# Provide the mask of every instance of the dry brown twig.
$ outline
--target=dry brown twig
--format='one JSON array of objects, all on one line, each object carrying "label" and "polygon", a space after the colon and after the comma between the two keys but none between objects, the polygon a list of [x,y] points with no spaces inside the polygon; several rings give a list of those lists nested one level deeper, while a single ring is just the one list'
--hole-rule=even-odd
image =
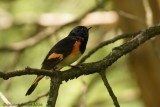
[{"label": "dry brown twig", "polygon": [[112,99],[115,106],[116,107],[120,107],[120,105],[117,99],[117,98],[114,93],[111,87],[105,74],[105,68],[103,71],[102,69],[99,73],[102,79],[104,84],[110,95]]}]

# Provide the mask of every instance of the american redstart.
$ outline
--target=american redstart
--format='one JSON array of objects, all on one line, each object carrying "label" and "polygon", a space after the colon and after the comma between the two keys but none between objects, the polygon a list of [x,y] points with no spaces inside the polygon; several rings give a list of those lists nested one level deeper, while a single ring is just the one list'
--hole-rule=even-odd
[{"label": "american redstart", "polygon": [[[71,30],[71,31],[68,36],[61,40],[56,44],[52,47],[52,48],[48,53],[43,62],[42,65],[41,69],[49,70],[66,66],[71,64],[77,60],[84,52],[86,48],[87,43],[89,34],[89,30],[91,27],[88,28],[84,26],[78,26]],[[45,76],[41,75],[37,75],[37,76],[30,88],[28,90],[26,94],[25,94],[26,96],[31,94],[34,90],[38,84],[38,82]]]}]

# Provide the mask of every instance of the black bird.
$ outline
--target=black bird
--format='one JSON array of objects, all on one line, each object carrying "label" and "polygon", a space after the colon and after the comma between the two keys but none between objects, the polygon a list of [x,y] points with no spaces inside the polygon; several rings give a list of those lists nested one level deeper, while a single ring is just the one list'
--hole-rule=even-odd
[{"label": "black bird", "polygon": [[[89,34],[89,30],[91,27],[88,28],[84,26],[78,26],[71,30],[71,31],[68,36],[61,40],[56,44],[52,47],[52,48],[48,53],[43,62],[42,65],[41,69],[49,70],[54,69],[61,68],[65,66],[69,65],[76,61],[84,52],[85,51],[88,40]],[[37,76],[30,88],[28,90],[26,94],[25,94],[26,96],[31,94],[34,90],[38,84],[38,82],[45,76],[41,75],[37,75]]]}]

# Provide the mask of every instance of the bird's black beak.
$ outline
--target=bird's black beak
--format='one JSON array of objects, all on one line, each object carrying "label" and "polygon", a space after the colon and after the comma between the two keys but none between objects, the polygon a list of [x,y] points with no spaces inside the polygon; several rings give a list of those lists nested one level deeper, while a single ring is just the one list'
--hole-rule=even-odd
[{"label": "bird's black beak", "polygon": [[93,27],[89,27],[87,29],[89,30]]}]

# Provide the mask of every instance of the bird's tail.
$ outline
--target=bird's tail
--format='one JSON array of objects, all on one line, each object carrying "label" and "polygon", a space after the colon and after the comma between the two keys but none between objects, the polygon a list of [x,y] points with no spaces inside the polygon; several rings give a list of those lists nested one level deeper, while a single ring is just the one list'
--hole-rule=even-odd
[{"label": "bird's tail", "polygon": [[36,78],[30,87],[25,95],[26,95],[26,96],[31,94],[35,89],[38,84],[38,82],[45,76],[40,75],[36,77]]}]

